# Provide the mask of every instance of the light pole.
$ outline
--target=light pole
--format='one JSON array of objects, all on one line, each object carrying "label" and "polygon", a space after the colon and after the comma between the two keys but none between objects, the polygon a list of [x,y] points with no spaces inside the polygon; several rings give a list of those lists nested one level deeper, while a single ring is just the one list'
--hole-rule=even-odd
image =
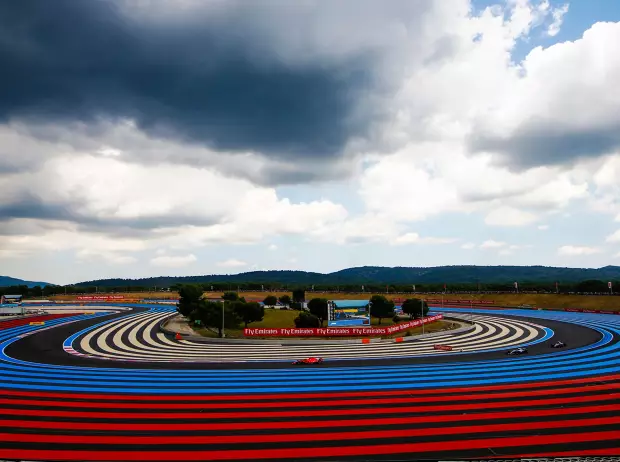
[{"label": "light pole", "polygon": [[424,317],[424,300],[422,299],[420,299],[421,303],[421,311],[422,329],[422,334],[424,335],[425,330]]},{"label": "light pole", "polygon": [[222,338],[226,337],[225,336],[224,328],[225,310],[224,311],[225,306],[225,302],[222,302]]}]

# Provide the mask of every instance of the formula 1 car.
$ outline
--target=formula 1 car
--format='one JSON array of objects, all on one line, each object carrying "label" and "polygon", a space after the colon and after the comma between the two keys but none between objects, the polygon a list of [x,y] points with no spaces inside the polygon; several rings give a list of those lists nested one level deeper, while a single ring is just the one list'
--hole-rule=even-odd
[{"label": "formula 1 car", "polygon": [[301,364],[322,364],[323,362],[323,358],[319,357],[309,357],[309,358],[297,360],[292,363],[292,364],[296,365]]},{"label": "formula 1 car", "polygon": [[557,342],[550,344],[551,348],[562,348],[566,346],[566,343],[565,343],[561,341],[555,341]]},{"label": "formula 1 car", "polygon": [[509,355],[518,355],[527,354],[528,352],[527,348],[521,347],[520,347],[513,350],[508,351],[506,354]]}]

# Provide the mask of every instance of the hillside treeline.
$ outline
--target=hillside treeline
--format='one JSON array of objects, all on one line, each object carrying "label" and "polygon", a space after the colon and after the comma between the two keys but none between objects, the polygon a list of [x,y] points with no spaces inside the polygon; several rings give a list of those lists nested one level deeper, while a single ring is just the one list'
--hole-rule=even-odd
[{"label": "hillside treeline", "polygon": [[[339,284],[311,285],[270,283],[270,284],[251,282],[233,284],[225,282],[207,282],[198,284],[205,291],[223,292],[228,291],[246,292],[251,291],[278,292],[302,289],[310,293],[337,292],[361,294],[384,293],[400,293],[405,294],[414,293],[516,293],[514,282],[499,283],[447,284],[444,290],[444,284],[415,284],[415,292],[412,284]],[[21,295],[25,297],[47,297],[55,295],[65,295],[104,293],[135,292],[149,293],[158,292],[177,291],[182,284],[172,284],[169,288],[135,285],[101,286],[47,286],[43,288],[37,286],[30,288],[24,285],[5,287],[0,287],[0,295],[10,294]],[[561,283],[557,285],[557,293],[564,294],[609,295],[608,281],[596,280],[586,280],[575,283]],[[520,293],[556,293],[556,283],[542,282],[518,282],[518,289]],[[620,280],[612,281],[613,292],[620,292]]]}]

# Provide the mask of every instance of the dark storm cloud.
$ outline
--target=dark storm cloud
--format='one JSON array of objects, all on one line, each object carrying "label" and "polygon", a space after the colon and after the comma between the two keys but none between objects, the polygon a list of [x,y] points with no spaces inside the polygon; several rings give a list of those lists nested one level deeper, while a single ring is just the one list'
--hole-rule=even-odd
[{"label": "dark storm cloud", "polygon": [[577,129],[543,121],[533,121],[519,129],[507,139],[484,135],[478,135],[470,139],[470,146],[475,151],[486,151],[497,152],[504,155],[504,161],[509,165],[517,169],[523,169],[545,165],[560,165],[580,158],[595,157],[608,153],[620,147],[620,126],[611,126],[592,129]]},{"label": "dark storm cloud", "polygon": [[171,213],[162,215],[129,217],[128,218],[107,216],[103,218],[92,215],[85,215],[75,211],[86,204],[74,202],[68,203],[50,203],[31,195],[24,195],[17,200],[5,203],[0,203],[0,225],[14,219],[26,219],[49,220],[70,222],[78,224],[83,230],[88,231],[114,233],[123,235],[134,234],[159,228],[175,227],[188,225],[201,226],[208,226],[218,223],[222,217],[204,217]]},{"label": "dark storm cloud", "polygon": [[337,153],[352,134],[364,132],[367,121],[353,116],[356,100],[368,89],[370,57],[361,53],[336,63],[320,63],[292,66],[278,59],[268,46],[252,37],[245,37],[243,28],[230,21],[163,23],[128,15],[114,1],[20,0],[0,2],[0,119],[63,122],[131,118],[145,131],[154,136],[171,137],[221,150],[253,150],[280,157],[299,155],[325,157]]}]

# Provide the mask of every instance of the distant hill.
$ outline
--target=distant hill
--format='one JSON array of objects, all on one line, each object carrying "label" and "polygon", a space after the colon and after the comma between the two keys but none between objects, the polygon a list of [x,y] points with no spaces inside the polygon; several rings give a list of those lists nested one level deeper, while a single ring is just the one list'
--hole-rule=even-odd
[{"label": "distant hill", "polygon": [[4,287],[24,285],[28,286],[30,288],[37,286],[44,287],[51,284],[43,282],[28,281],[7,276],[0,276],[0,287]]},{"label": "distant hill", "polygon": [[74,285],[82,286],[118,287],[123,286],[149,286],[166,287],[178,283],[241,283],[250,282],[267,284],[271,283],[307,285],[334,284],[391,284],[486,283],[510,283],[514,281],[525,282],[578,282],[586,280],[620,281],[620,266],[608,266],[596,269],[588,268],[570,268],[535,266],[450,266],[428,267],[379,267],[367,266],[346,269],[327,274],[301,271],[258,271],[229,275],[210,275],[179,277],[157,277],[137,279],[107,279],[82,282]]}]

